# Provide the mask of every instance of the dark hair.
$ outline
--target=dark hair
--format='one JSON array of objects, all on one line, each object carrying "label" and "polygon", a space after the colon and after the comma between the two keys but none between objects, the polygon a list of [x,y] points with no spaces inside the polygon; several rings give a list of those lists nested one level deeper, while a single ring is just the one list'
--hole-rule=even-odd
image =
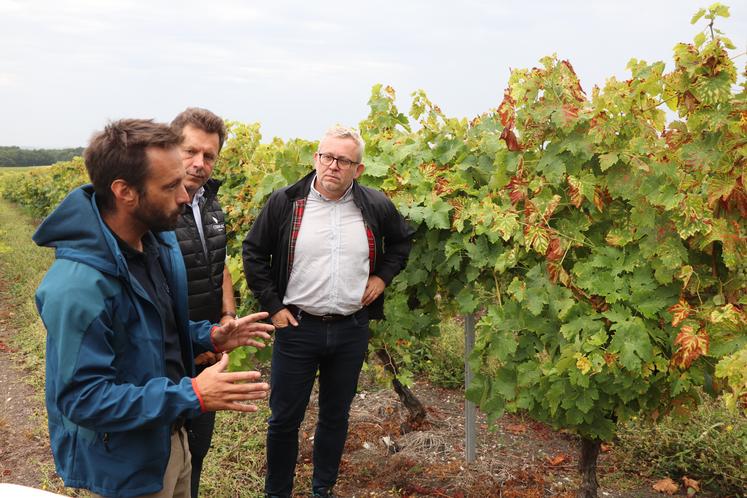
[{"label": "dark hair", "polygon": [[102,132],[95,133],[84,153],[84,159],[87,171],[97,197],[100,209],[105,211],[113,208],[114,200],[110,185],[117,179],[122,179],[143,195],[149,167],[145,149],[152,147],[167,149],[178,146],[182,140],[181,136],[173,131],[167,124],[141,119],[124,119],[108,123]]},{"label": "dark hair", "polygon": [[227,133],[223,119],[207,109],[201,108],[191,107],[186,109],[173,119],[171,126],[177,134],[182,135],[183,130],[188,124],[207,133],[211,134],[216,133],[219,139],[219,151],[222,149]]}]

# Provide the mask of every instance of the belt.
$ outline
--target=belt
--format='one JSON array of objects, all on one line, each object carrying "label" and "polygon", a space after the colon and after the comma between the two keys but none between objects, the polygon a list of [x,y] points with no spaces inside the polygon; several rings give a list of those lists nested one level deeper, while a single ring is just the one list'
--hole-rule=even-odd
[{"label": "belt", "polygon": [[355,313],[348,315],[334,314],[316,315],[308,313],[302,310],[298,306],[291,304],[285,306],[297,319],[305,318],[318,321],[325,323],[330,323],[340,321],[352,317]]}]

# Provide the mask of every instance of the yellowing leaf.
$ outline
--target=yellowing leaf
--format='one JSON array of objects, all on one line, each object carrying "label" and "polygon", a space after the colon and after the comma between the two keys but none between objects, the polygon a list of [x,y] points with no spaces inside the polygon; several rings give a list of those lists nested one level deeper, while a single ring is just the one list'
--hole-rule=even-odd
[{"label": "yellowing leaf", "polygon": [[672,326],[676,327],[686,319],[687,319],[693,310],[687,302],[682,298],[680,298],[679,302],[672,306],[667,309],[673,315],[672,322]]},{"label": "yellowing leaf", "polygon": [[709,345],[709,337],[706,331],[702,328],[695,334],[693,327],[689,325],[684,325],[681,329],[673,344],[679,347],[672,358],[672,362],[680,368],[687,369],[697,359],[701,356],[707,354]]},{"label": "yellowing leaf", "polygon": [[577,357],[576,367],[585,375],[592,369],[592,365],[589,359],[585,355],[578,354]]}]

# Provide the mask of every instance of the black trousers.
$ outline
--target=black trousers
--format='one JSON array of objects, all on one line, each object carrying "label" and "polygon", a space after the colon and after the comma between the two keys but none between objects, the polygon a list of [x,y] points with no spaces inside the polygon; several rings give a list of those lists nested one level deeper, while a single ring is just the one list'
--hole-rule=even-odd
[{"label": "black trousers", "polygon": [[365,308],[357,313],[341,320],[329,323],[301,313],[298,327],[288,327],[276,330],[272,358],[270,404],[271,412],[267,436],[267,472],[264,491],[268,496],[291,497],[298,450],[298,431],[304,416],[317,371],[319,372],[319,413],[314,440],[312,489],[332,488],[336,482],[348,427],[349,409],[356,390],[359,374],[366,354],[369,338],[368,313]]}]

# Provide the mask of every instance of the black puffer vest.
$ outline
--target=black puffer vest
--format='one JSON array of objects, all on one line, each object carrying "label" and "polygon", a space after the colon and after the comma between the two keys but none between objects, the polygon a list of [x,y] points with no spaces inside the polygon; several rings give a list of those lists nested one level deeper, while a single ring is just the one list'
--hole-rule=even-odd
[{"label": "black puffer vest", "polygon": [[189,319],[194,321],[208,320],[214,323],[220,321],[222,309],[222,292],[223,276],[226,254],[226,239],[224,214],[217,199],[217,193],[221,183],[211,178],[204,186],[204,196],[200,201],[201,221],[205,238],[205,247],[203,247],[191,207],[186,205],[175,230],[187,270]]}]

